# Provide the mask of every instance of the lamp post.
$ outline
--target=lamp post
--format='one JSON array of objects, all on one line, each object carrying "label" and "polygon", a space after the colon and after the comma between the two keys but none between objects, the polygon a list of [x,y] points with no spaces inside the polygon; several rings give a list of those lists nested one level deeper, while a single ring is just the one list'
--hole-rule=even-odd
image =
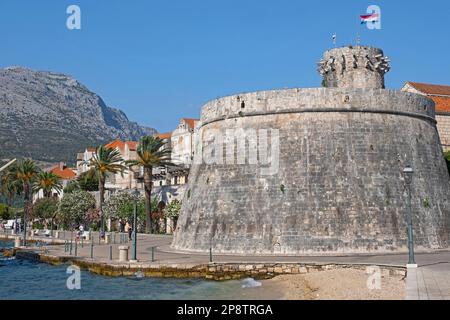
[{"label": "lamp post", "polygon": [[137,203],[140,193],[136,187],[133,193],[134,198],[133,223],[133,228],[132,241],[133,239],[132,246],[132,261],[137,261]]},{"label": "lamp post", "polygon": [[411,194],[411,189],[412,179],[414,171],[411,166],[407,165],[403,171],[405,177],[405,181],[407,188],[408,195],[407,206],[407,224],[408,244],[409,258],[407,267],[412,268],[417,267],[414,256],[414,251],[412,218]]},{"label": "lamp post", "polygon": [[132,246],[132,261],[137,262],[137,204],[140,193],[138,189],[138,183],[141,183],[143,179],[141,176],[139,171],[135,171],[134,174],[135,184],[136,182],[135,188],[133,192],[134,199],[133,220],[133,234],[132,241],[133,239]]}]

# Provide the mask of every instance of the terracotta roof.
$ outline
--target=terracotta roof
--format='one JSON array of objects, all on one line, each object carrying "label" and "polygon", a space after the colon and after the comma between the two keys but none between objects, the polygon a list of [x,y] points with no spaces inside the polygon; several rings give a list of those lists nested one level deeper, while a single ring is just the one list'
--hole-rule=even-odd
[{"label": "terracotta roof", "polygon": [[125,143],[127,144],[129,149],[133,151],[137,150],[137,148],[138,142],[134,141],[129,141]]},{"label": "terracotta roof", "polygon": [[435,107],[437,113],[441,112],[450,113],[450,95],[449,97],[437,96],[430,96],[428,97],[434,101],[436,106]]},{"label": "terracotta roof", "polygon": [[91,147],[87,148],[87,151],[90,152],[95,152],[96,150],[96,148],[94,147]]},{"label": "terracotta roof", "polygon": [[109,143],[104,146],[105,148],[109,148],[113,149],[118,148],[122,150],[124,149],[124,145],[125,145],[123,141],[116,139],[118,140],[115,140]]},{"label": "terracotta roof", "polygon": [[199,121],[199,119],[183,118],[181,119],[187,124],[190,129],[194,129],[195,127],[195,123]]},{"label": "terracotta roof", "polygon": [[408,82],[406,83],[422,93],[435,102],[435,109],[437,113],[450,113],[450,86],[444,85],[439,85],[422,83],[412,82]]},{"label": "terracotta roof", "polygon": [[74,171],[67,167],[63,169],[61,169],[59,165],[50,170],[50,172],[56,175],[62,179],[67,180],[73,179],[76,177],[76,173]]},{"label": "terracotta roof", "polygon": [[117,139],[105,145],[105,147],[114,149],[118,148],[122,151],[124,151],[125,147],[125,145],[127,145],[129,149],[134,151],[138,148],[137,147],[138,142],[134,141],[128,141],[124,142],[118,139]]},{"label": "terracotta roof", "polygon": [[155,136],[163,140],[166,139],[170,139],[172,135],[172,133],[170,132],[166,133],[155,134],[157,135]]},{"label": "terracotta roof", "polygon": [[411,86],[425,94],[430,95],[446,95],[450,96],[450,86],[421,83],[413,82],[407,82],[407,84],[411,85]]}]

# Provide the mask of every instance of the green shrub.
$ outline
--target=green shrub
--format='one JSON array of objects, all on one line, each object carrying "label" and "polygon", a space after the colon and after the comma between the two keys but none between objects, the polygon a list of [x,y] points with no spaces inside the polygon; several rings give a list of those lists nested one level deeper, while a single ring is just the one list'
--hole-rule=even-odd
[{"label": "green shrub", "polygon": [[447,168],[449,172],[450,175],[450,151],[448,151],[444,153],[444,156],[447,164]]},{"label": "green shrub", "polygon": [[45,220],[54,218],[58,210],[59,202],[58,198],[53,197],[51,198],[45,198],[39,199],[33,204],[32,209],[32,216],[34,219],[38,219],[42,221],[46,221]]},{"label": "green shrub", "polygon": [[3,220],[8,220],[12,218],[13,216],[13,209],[10,207],[4,204],[0,204],[0,218]]},{"label": "green shrub", "polygon": [[80,185],[79,187],[78,181],[72,181],[67,184],[67,185],[63,190],[63,191],[65,194],[72,193],[75,191],[80,190]]}]

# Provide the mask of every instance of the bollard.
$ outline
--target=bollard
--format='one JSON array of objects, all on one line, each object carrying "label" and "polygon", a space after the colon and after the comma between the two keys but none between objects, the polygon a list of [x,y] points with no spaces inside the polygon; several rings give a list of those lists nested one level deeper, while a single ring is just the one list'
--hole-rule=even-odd
[{"label": "bollard", "polygon": [[21,246],[21,241],[20,237],[15,237],[14,247],[17,248]]},{"label": "bollard", "polygon": [[78,241],[75,241],[75,257],[77,257],[77,245]]},{"label": "bollard", "polygon": [[152,250],[151,262],[154,262],[155,261],[154,257],[155,249],[157,247],[153,247],[151,248]]},{"label": "bollard", "polygon": [[67,252],[68,250],[68,245],[67,240],[65,240],[64,245],[64,252]]},{"label": "bollard", "polygon": [[116,233],[114,233],[113,236],[113,244],[116,244]]},{"label": "bollard", "polygon": [[127,262],[128,260],[128,254],[129,246],[119,246],[119,261],[122,262]]},{"label": "bollard", "polygon": [[209,251],[209,262],[212,263],[213,261],[212,253],[212,249],[210,246]]},{"label": "bollard", "polygon": [[93,258],[93,251],[94,245],[92,241],[91,243],[90,252],[90,256],[92,260]]},{"label": "bollard", "polygon": [[110,244],[111,242],[111,234],[107,233],[106,235],[105,233],[105,244]]},{"label": "bollard", "polygon": [[70,242],[70,246],[69,249],[70,247],[70,251],[69,255],[72,255],[72,238]]},{"label": "bollard", "polygon": [[82,236],[81,239],[81,248],[84,248],[84,241]]},{"label": "bollard", "polygon": [[110,246],[109,256],[109,260],[112,260],[112,246]]}]

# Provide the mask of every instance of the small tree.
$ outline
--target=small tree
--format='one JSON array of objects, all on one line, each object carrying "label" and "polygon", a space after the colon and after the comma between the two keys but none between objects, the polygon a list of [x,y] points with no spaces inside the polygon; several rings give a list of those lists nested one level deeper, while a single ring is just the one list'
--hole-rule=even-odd
[{"label": "small tree", "polygon": [[46,198],[38,199],[32,206],[32,211],[31,209],[33,219],[38,219],[40,223],[45,225],[46,227],[49,220],[53,225],[53,221],[57,214],[58,210],[59,202],[58,198],[53,197],[51,198]]},{"label": "small tree", "polygon": [[100,225],[101,218],[100,217],[100,213],[98,209],[96,208],[90,208],[86,213],[85,220],[89,227],[94,230],[98,230]]},{"label": "small tree", "polygon": [[95,208],[96,203],[95,198],[93,195],[86,191],[81,191],[79,190],[72,193],[64,194],[59,205],[58,219],[61,224],[66,228],[75,229],[80,225],[86,222],[86,215],[89,209]]},{"label": "small tree", "polygon": [[[114,220],[121,219],[127,221],[133,222],[134,214],[134,207],[136,199],[135,196],[128,191],[119,191],[108,198],[105,202],[103,209],[104,216]],[[145,201],[144,197],[140,196],[137,200],[137,225],[138,229],[143,230],[145,227],[146,218],[145,209]]]},{"label": "small tree", "polygon": [[164,210],[164,217],[167,218],[172,219],[174,224],[174,230],[176,227],[177,222],[181,209],[182,202],[176,199],[172,201],[171,201],[169,205],[168,204]]}]

